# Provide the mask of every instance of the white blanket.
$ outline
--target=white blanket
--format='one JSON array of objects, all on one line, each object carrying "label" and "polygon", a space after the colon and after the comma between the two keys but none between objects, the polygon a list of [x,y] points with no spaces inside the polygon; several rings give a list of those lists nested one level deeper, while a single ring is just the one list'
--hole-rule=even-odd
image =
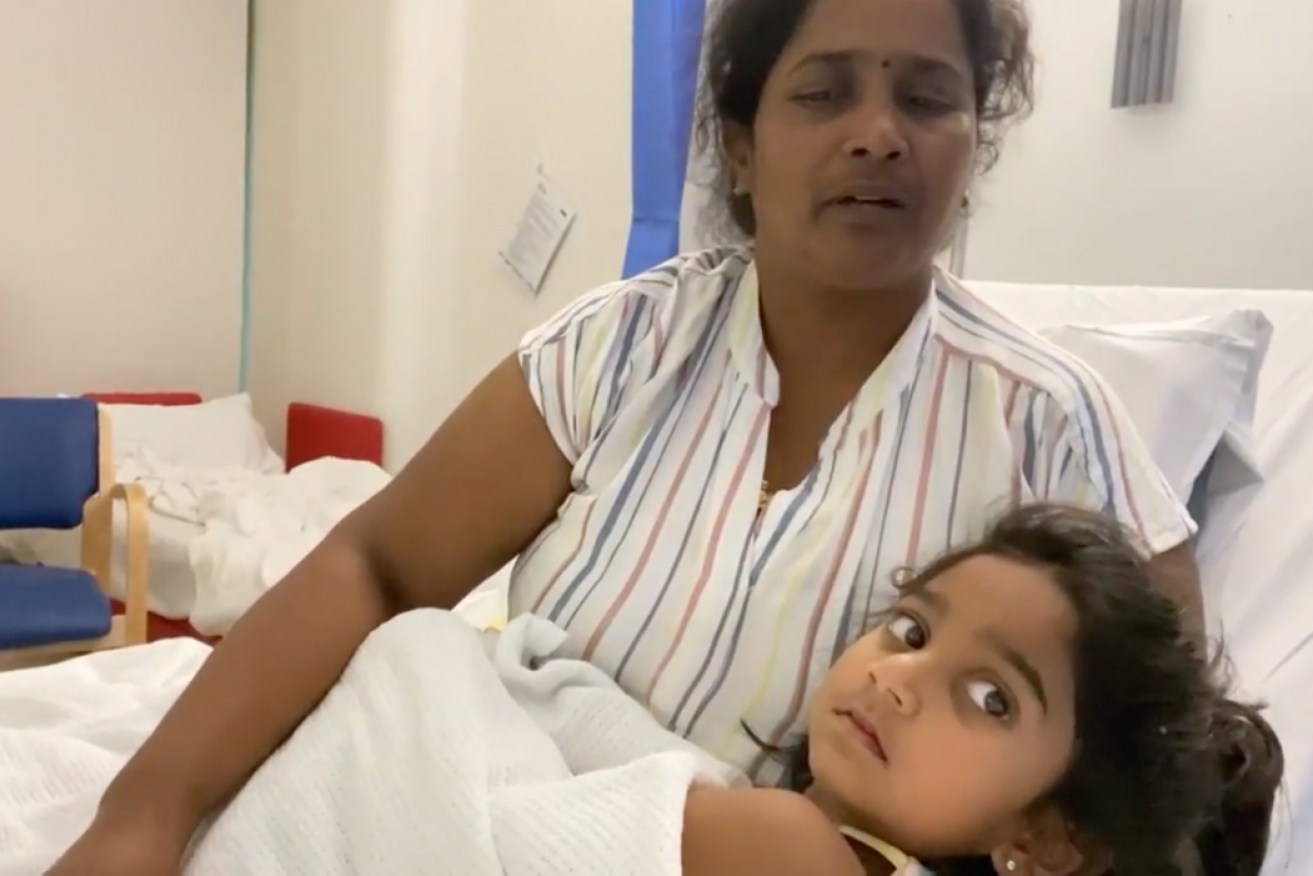
[{"label": "white blanket", "polygon": [[173,639],[152,645],[99,653],[48,667],[0,673],[0,876],[34,876],[48,866],[90,821],[102,790],[153,728],[210,652],[208,647],[191,639]]},{"label": "white blanket", "polygon": [[[577,661],[545,660],[563,641],[563,633],[540,619],[518,618],[499,637],[478,633],[451,614],[428,611],[401,616],[372,635],[322,704],[199,838],[187,873],[349,874],[436,873],[469,876],[488,874],[678,874],[684,799],[692,781],[739,782],[742,777],[661,728],[602,672]],[[156,689],[115,696],[110,654],[0,679],[0,875],[29,876],[48,864],[85,824],[106,781],[176,694],[179,684],[139,672],[130,686],[153,681]],[[156,654],[174,659],[174,670],[198,656],[192,648]],[[185,676],[157,661],[157,676]],[[100,684],[104,698],[88,695]]]},{"label": "white blanket", "polygon": [[305,463],[288,473],[271,473],[236,466],[207,468],[166,463],[148,450],[138,448],[121,459],[117,473],[118,481],[139,483],[146,489],[153,512],[202,525],[219,520],[242,534],[257,534],[273,529],[287,530],[319,526],[340,516],[341,504],[357,504],[387,483],[388,475],[374,463],[328,457]]},{"label": "white blanket", "polygon": [[223,634],[255,601],[293,569],[345,516],[388,484],[389,475],[373,463],[327,458],[305,463],[287,474],[251,476],[250,471],[230,470],[228,480],[212,480],[220,471],[195,471],[182,478],[176,472],[158,498],[176,500],[186,487],[188,502],[181,506],[204,526],[204,532],[191,544],[190,559],[196,582],[196,600],[190,617],[193,626],[204,634]]}]

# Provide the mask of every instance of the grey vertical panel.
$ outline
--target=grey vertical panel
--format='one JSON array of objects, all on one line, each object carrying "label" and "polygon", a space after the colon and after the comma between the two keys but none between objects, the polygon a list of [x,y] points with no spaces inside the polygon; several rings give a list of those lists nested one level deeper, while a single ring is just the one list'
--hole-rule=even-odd
[{"label": "grey vertical panel", "polygon": [[1112,105],[1119,108],[1170,102],[1174,98],[1183,0],[1121,0],[1117,47],[1115,62]]},{"label": "grey vertical panel", "polygon": [[1151,24],[1148,42],[1146,60],[1147,76],[1145,103],[1157,103],[1163,101],[1164,71],[1168,10],[1168,0],[1148,0],[1151,7],[1149,12]]},{"label": "grey vertical panel", "polygon": [[1127,107],[1130,103],[1130,86],[1129,77],[1134,27],[1136,0],[1121,0],[1116,50],[1112,106],[1115,108]]},{"label": "grey vertical panel", "polygon": [[1160,98],[1161,102],[1172,102],[1175,97],[1175,88],[1180,36],[1182,9],[1182,0],[1163,0],[1167,8],[1166,33],[1164,44],[1163,62],[1162,91]]},{"label": "grey vertical panel", "polygon": [[1136,5],[1133,29],[1133,40],[1129,78],[1129,104],[1136,106],[1143,105],[1148,102],[1149,63],[1149,48],[1152,40],[1153,0],[1136,0]]}]

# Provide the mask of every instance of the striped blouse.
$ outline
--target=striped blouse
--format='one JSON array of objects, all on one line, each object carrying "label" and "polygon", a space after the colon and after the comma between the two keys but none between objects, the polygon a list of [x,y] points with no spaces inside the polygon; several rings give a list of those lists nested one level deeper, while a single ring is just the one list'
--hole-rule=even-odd
[{"label": "striped blouse", "polygon": [[1194,532],[1190,522],[1107,387],[1089,368],[992,310],[955,280],[943,274],[909,329],[828,431],[812,472],[794,488],[776,492],[758,517],[769,421],[780,385],[761,332],[757,276],[749,249],[720,249],[681,257],[638,277],[593,291],[524,338],[518,355],[534,397],[558,445],[573,466],[573,489],[557,516],[517,562],[510,589],[510,613],[534,612],[567,630],[570,653],[602,667],[669,728],[766,782],[779,772],[752,736],[786,745],[804,729],[805,703],[832,661],[891,600],[895,573],[978,537],[993,514],[1028,498],[1062,500],[1101,509],[1137,531],[1156,552],[1178,546]]}]

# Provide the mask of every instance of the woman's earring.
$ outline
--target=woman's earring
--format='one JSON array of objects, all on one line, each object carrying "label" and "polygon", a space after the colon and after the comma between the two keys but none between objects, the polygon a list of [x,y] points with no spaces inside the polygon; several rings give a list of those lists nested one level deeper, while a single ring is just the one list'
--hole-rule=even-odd
[{"label": "woman's earring", "polygon": [[1017,863],[1014,859],[1009,859],[1006,863],[1006,868],[1008,872],[1013,873],[1017,871]]},{"label": "woman's earring", "polygon": [[[961,206],[963,212],[969,212],[971,205],[971,197],[969,192],[967,192],[962,195]],[[1009,862],[1009,864],[1015,864],[1015,862]]]}]

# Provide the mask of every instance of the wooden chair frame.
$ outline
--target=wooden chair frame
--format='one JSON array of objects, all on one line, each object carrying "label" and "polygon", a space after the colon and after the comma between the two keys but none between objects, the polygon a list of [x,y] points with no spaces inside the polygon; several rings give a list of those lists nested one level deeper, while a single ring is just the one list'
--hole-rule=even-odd
[{"label": "wooden chair frame", "polygon": [[148,496],[141,484],[120,484],[115,482],[110,418],[98,408],[98,490],[84,503],[81,530],[80,567],[94,576],[102,591],[109,597],[112,578],[114,554],[113,512],[115,503],[122,502],[126,508],[127,535],[125,555],[126,576],[125,611],[113,618],[110,631],[98,639],[54,643],[0,652],[22,663],[141,644],[147,641],[147,621],[149,552]]}]

